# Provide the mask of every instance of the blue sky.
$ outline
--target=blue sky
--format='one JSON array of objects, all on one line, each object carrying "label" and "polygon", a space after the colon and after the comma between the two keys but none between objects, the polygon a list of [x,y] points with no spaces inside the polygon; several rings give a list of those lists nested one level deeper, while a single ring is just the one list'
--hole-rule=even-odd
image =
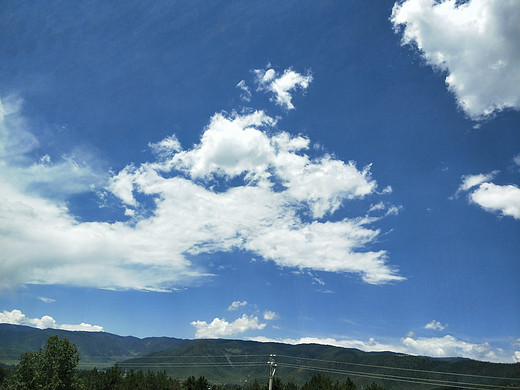
[{"label": "blue sky", "polygon": [[76,330],[104,331],[124,335],[193,338],[213,337],[322,343],[375,351],[387,350],[427,356],[459,356],[499,362],[520,362],[520,49],[518,45],[520,6],[517,1],[445,1],[421,0],[360,2],[343,2],[183,2],[60,2],[3,1],[0,7],[0,222],[0,322]]}]

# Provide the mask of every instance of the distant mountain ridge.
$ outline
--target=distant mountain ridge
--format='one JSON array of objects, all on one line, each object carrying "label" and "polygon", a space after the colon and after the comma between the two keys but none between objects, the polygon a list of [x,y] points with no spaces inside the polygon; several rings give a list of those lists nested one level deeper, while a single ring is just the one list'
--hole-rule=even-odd
[{"label": "distant mountain ridge", "polygon": [[168,349],[173,349],[187,344],[192,341],[168,337],[149,337],[141,339],[133,336],[121,336],[104,332],[69,331],[54,329],[41,329],[25,326],[5,324],[0,324],[0,362],[11,364],[17,362],[23,352],[36,351],[43,346],[50,335],[57,335],[61,338],[67,338],[77,346],[81,357],[80,368],[99,367],[111,366],[119,361]]},{"label": "distant mountain ridge", "polygon": [[190,340],[165,337],[150,337],[141,339],[133,336],[122,336],[101,332],[86,332],[49,329],[42,330],[24,326],[0,324],[0,363],[14,364],[18,361],[21,353],[36,350],[45,344],[48,337],[55,334],[76,344],[80,353],[80,369],[102,368],[117,364],[124,369],[145,370],[164,370],[172,377],[182,379],[192,376],[203,376],[211,382],[243,385],[257,380],[263,385],[267,379],[269,354],[275,354],[277,366],[276,378],[286,383],[290,381],[302,386],[317,372],[342,382],[349,376],[360,388],[375,381],[388,389],[424,389],[445,388],[449,385],[455,388],[490,388],[494,386],[511,386],[520,389],[520,364],[503,364],[483,362],[460,358],[433,358],[407,355],[389,352],[364,352],[360,350],[313,344],[292,345],[280,343],[263,343],[251,341],[217,339],[213,340]]},{"label": "distant mountain ridge", "polygon": [[300,386],[309,381],[313,375],[320,373],[340,382],[349,377],[357,384],[358,388],[365,387],[375,381],[383,385],[385,389],[431,389],[451,383],[461,384],[461,388],[485,388],[489,386],[514,384],[520,390],[520,364],[504,364],[484,362],[461,358],[434,358],[408,355],[390,352],[365,352],[355,349],[315,344],[288,345],[290,344],[218,339],[216,340],[196,340],[182,347],[157,352],[144,357],[136,358],[118,363],[124,369],[149,369],[164,370],[173,377],[203,376],[212,382],[244,385],[257,379],[262,384],[267,380],[268,366],[267,362],[270,354],[276,355],[277,370],[276,377],[286,383],[293,382]]}]

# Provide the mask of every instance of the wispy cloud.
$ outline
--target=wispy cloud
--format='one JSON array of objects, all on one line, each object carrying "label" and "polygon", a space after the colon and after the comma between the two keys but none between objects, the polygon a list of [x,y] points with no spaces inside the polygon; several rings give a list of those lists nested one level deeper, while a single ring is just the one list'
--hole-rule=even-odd
[{"label": "wispy cloud", "polygon": [[263,316],[264,320],[269,320],[267,321],[275,320],[279,319],[279,315],[275,312],[267,310],[267,311],[264,312]]},{"label": "wispy cloud", "polygon": [[463,191],[467,191],[485,182],[492,180],[499,172],[494,170],[493,172],[486,174],[467,175],[462,177],[462,183],[459,188],[457,192]]},{"label": "wispy cloud", "polygon": [[16,325],[21,325],[35,327],[41,329],[57,329],[73,331],[103,332],[103,327],[98,325],[92,325],[87,323],[75,324],[57,324],[53,317],[45,315],[40,318],[29,318],[19,310],[15,309],[11,311],[4,311],[0,313],[0,323],[4,323]]},{"label": "wispy cloud", "polygon": [[246,80],[241,80],[237,85],[236,87],[240,89],[242,92],[240,96],[243,101],[246,102],[250,102],[252,98],[252,94],[250,90],[245,81]]},{"label": "wispy cloud", "polygon": [[247,305],[247,301],[235,301],[226,309],[229,311],[235,311],[242,307],[246,306]]},{"label": "wispy cloud", "polygon": [[54,303],[55,301],[54,299],[45,297],[36,297],[43,302],[48,303]]},{"label": "wispy cloud", "polygon": [[520,50],[517,39],[520,34],[520,3],[514,0],[494,1],[474,0],[461,4],[455,0],[407,0],[394,4],[391,19],[396,31],[403,30],[402,44],[414,44],[428,64],[447,72],[446,83],[455,96],[459,105],[471,119],[478,120],[488,117],[495,112],[510,108],[520,110]]},{"label": "wispy cloud", "polygon": [[520,154],[516,155],[513,159],[514,163],[518,166],[520,167]]}]

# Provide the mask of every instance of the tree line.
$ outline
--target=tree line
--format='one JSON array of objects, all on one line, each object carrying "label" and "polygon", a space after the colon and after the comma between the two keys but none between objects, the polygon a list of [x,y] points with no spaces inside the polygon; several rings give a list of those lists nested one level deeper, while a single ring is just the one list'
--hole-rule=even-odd
[{"label": "tree line", "polygon": [[[268,390],[267,383],[261,383],[257,380],[243,385],[230,385],[212,384],[202,376],[198,378],[191,376],[184,380],[171,378],[165,371],[122,370],[118,365],[105,370],[78,371],[77,368],[80,358],[77,347],[66,338],[62,339],[55,335],[50,337],[43,348],[36,352],[27,352],[22,354],[17,368],[0,367],[0,390]],[[326,376],[317,374],[301,387],[292,382],[285,383],[278,378],[274,378],[272,390],[357,390],[357,386],[348,378],[342,382],[333,380]],[[384,388],[374,383],[365,390],[384,390]]]}]

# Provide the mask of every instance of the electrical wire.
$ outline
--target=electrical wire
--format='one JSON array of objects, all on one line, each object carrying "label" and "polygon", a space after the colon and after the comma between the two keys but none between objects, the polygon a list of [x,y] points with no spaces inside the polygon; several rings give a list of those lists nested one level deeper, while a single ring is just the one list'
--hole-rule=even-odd
[{"label": "electrical wire", "polygon": [[480,390],[493,388],[494,389],[504,388],[505,389],[513,389],[509,386],[491,385],[486,384],[452,381],[423,378],[418,378],[407,376],[399,376],[384,374],[373,373],[354,371],[342,370],[330,368],[307,366],[297,365],[282,363],[277,363],[279,367],[284,367],[307,370],[352,376],[357,377],[365,377],[373,379],[386,380],[418,384],[429,385],[433,385],[443,387],[455,387],[474,390]]},{"label": "electrical wire", "polygon": [[[489,380],[520,381],[520,378],[512,378],[450,372],[414,369],[409,368],[384,366],[349,362],[307,358],[303,357],[286,355],[277,355],[278,358],[300,361],[306,361],[310,363],[306,365],[281,361],[277,361],[277,366],[300,370],[307,370],[333,374],[345,375],[375,379],[443,387],[456,387],[469,390],[509,389],[513,387],[501,385],[459,381],[404,375],[395,375],[387,373],[381,373],[366,371],[358,371],[329,367],[333,365],[344,365],[391,371],[399,370],[417,374],[426,375],[430,374],[449,376]],[[166,368],[210,368],[223,367],[240,368],[265,367],[266,361],[250,361],[249,358],[266,358],[264,354],[249,355],[245,354],[235,355],[202,355],[180,356],[149,356],[138,358],[140,362],[123,362],[117,363],[122,369],[136,367],[165,369]],[[161,358],[176,359],[182,359],[182,362],[144,362],[140,360],[156,360]],[[106,362],[85,362],[78,365],[84,366],[111,365]],[[222,361],[195,361],[196,359],[212,360],[219,359]],[[242,360],[233,361],[234,358],[242,358]],[[318,364],[324,364],[330,366],[322,366]],[[194,361],[186,361],[190,358]]]},{"label": "electrical wire", "polygon": [[310,361],[319,362],[330,364],[341,364],[357,366],[364,367],[385,369],[392,370],[399,370],[415,372],[422,373],[430,373],[442,375],[461,376],[472,377],[486,379],[494,379],[505,380],[520,381],[520,378],[499,377],[495,376],[490,376],[474,374],[468,374],[452,372],[427,370],[415,369],[400,367],[395,367],[375,365],[340,361],[334,361],[301,357],[292,356],[286,355],[277,355],[278,358],[285,358]]}]

